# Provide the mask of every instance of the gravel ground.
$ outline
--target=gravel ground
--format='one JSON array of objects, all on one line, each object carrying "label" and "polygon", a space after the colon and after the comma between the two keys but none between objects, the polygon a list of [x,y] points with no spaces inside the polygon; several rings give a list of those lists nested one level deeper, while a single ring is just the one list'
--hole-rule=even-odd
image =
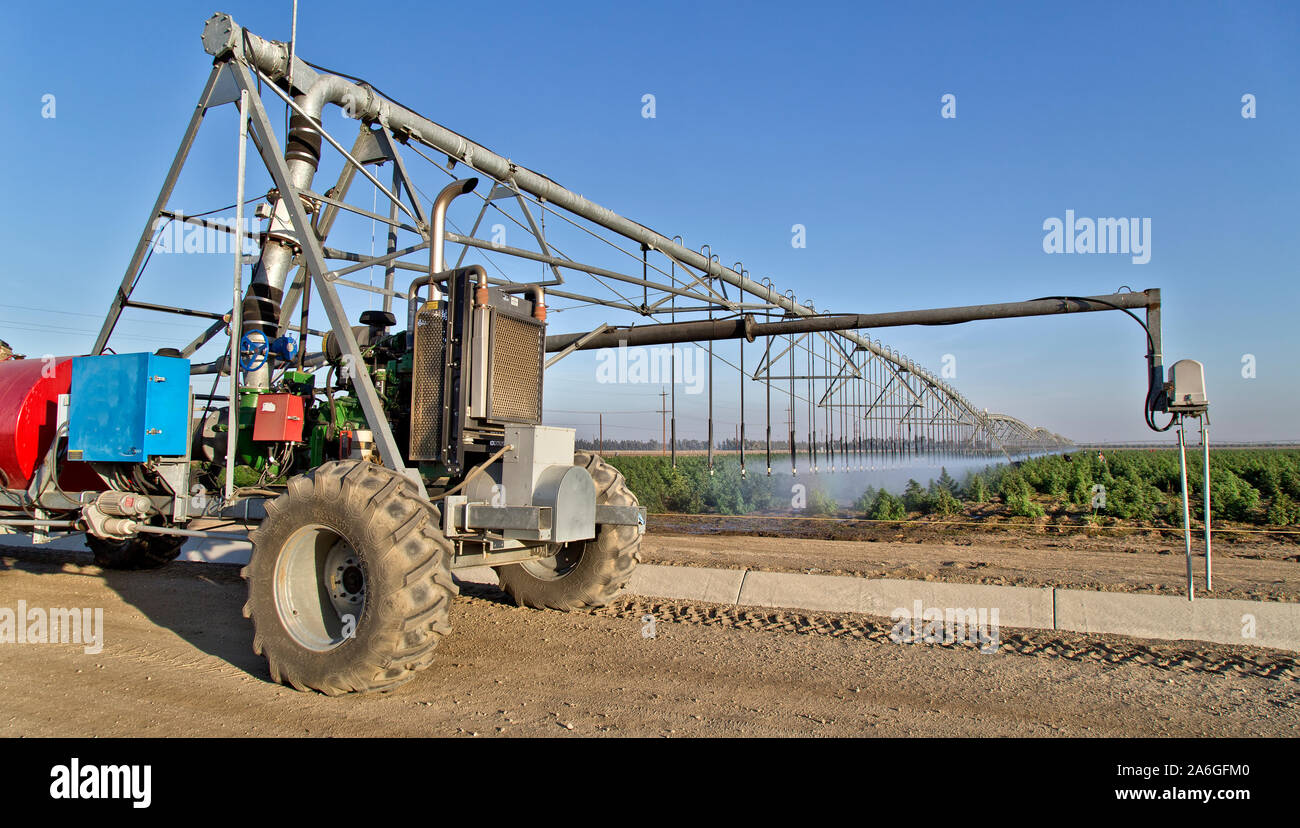
[{"label": "gravel ground", "polygon": [[[246,590],[233,567],[179,563],[152,573],[103,572],[80,557],[40,558],[0,557],[0,605],[103,607],[106,631],[103,651],[92,656],[76,645],[0,644],[0,736],[212,735],[427,736],[797,736],[1010,736],[1293,735],[1300,727],[1300,692],[1294,660],[1252,648],[1150,646],[1112,637],[1015,638],[994,655],[959,646],[898,645],[881,638],[878,620],[863,616],[806,616],[695,605],[625,601],[597,613],[566,614],[514,608],[493,588],[470,587],[453,608],[453,628],[432,668],[390,693],[332,699],[271,684],[264,662],[251,651],[251,627],[239,614]],[[646,613],[656,617],[654,638],[644,636]]]}]

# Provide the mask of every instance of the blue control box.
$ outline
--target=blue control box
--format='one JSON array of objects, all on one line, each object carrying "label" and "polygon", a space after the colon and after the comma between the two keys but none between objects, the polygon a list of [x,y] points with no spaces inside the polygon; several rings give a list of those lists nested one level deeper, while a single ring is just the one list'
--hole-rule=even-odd
[{"label": "blue control box", "polygon": [[187,452],[190,417],[190,364],[188,359],[137,353],[80,357],[73,360],[70,394],[68,439],[69,459],[93,462],[143,462],[153,456],[182,456]]}]

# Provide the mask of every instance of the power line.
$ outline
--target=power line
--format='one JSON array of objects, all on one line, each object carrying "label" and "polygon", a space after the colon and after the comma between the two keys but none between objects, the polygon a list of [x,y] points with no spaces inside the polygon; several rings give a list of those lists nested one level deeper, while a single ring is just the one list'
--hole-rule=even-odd
[{"label": "power line", "polygon": [[[0,307],[21,310],[79,316],[102,319],[105,314],[99,313],[77,312],[51,308],[17,305],[0,303]],[[123,320],[122,324],[135,324],[164,325],[179,327],[193,328],[196,323],[189,323],[160,321],[146,322],[142,320]],[[14,325],[23,323],[10,323]]]}]

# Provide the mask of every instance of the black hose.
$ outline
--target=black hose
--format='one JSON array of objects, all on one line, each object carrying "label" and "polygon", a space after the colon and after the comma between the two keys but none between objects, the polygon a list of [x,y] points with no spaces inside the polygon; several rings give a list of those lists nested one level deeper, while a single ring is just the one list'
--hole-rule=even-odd
[{"label": "black hose", "polygon": [[1169,423],[1159,428],[1155,423],[1151,406],[1159,390],[1155,385],[1153,362],[1155,353],[1154,340],[1148,325],[1129,309],[1103,299],[1073,296],[1049,296],[1030,301],[1056,300],[1092,302],[1123,311],[1142,327],[1146,336],[1148,346],[1147,355],[1148,367],[1147,371],[1148,385],[1147,393],[1143,405],[1143,416],[1146,423],[1151,430],[1158,432],[1168,431],[1177,420],[1177,415],[1171,415]]}]

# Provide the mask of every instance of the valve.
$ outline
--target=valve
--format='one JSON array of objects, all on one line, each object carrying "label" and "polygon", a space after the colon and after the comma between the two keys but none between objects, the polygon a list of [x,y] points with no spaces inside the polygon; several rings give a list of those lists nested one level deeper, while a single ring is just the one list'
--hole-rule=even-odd
[{"label": "valve", "polygon": [[250,331],[241,338],[239,350],[239,359],[240,367],[246,371],[256,371],[266,364],[269,354],[268,344],[265,334],[259,331]]},{"label": "valve", "polygon": [[290,362],[297,356],[298,350],[298,341],[291,335],[287,334],[273,340],[270,344],[269,349],[271,354],[285,362]]},{"label": "valve", "polygon": [[268,341],[264,333],[257,331],[250,331],[241,338],[240,349],[240,367],[246,371],[254,371],[264,366],[273,357],[283,362],[291,362],[298,354],[298,342],[294,336],[287,335]]}]

